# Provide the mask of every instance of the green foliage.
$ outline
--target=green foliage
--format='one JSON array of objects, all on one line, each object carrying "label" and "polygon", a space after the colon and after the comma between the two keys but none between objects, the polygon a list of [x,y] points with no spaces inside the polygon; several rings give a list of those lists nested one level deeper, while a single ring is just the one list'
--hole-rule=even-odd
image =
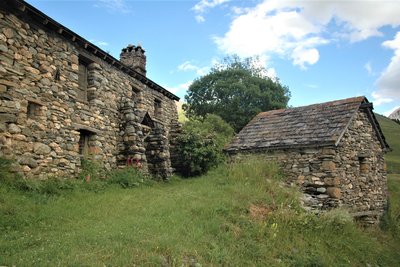
[{"label": "green foliage", "polygon": [[115,184],[119,185],[123,188],[131,188],[140,186],[142,184],[148,184],[150,183],[150,179],[146,175],[145,176],[141,170],[133,168],[125,168],[123,169],[111,172],[107,180],[108,184]]},{"label": "green foliage", "polygon": [[195,116],[203,117],[207,114],[215,114],[219,116],[231,125],[235,131],[239,131],[243,127],[257,114],[263,111],[282,108],[286,107],[290,97],[290,93],[288,87],[281,85],[279,80],[273,80],[266,76],[266,72],[265,68],[257,67],[257,58],[249,58],[242,60],[236,56],[225,58],[224,62],[215,66],[210,73],[194,81],[191,85],[185,98],[187,103],[184,107],[189,118]]},{"label": "green foliage", "polygon": [[80,177],[83,181],[84,180],[88,179],[93,180],[103,179],[105,174],[101,165],[100,162],[93,160],[95,159],[86,158],[82,158],[81,161],[81,170]]},{"label": "green foliage", "polygon": [[11,166],[13,162],[11,160],[2,158],[0,156],[0,185],[8,185],[13,183],[16,179],[20,178],[18,174],[14,173],[11,172]]},{"label": "green foliage", "polygon": [[176,152],[180,157],[180,163],[177,171],[185,177],[201,175],[205,173],[210,169],[216,166],[224,160],[224,156],[222,152],[222,148],[230,139],[233,135],[233,129],[217,115],[209,114],[203,119],[193,119],[185,123],[183,127],[183,133],[178,138],[177,143]]},{"label": "green foliage", "polygon": [[395,173],[400,174],[400,125],[396,123],[392,120],[381,115],[375,114],[383,132],[387,142],[392,150],[392,151],[387,153],[386,155],[387,169],[388,173]]},{"label": "green foliage", "polygon": [[400,175],[398,174],[396,175],[392,175],[388,181],[389,195],[388,210],[383,219],[381,223],[382,228],[392,233],[394,237],[400,240],[400,194],[397,192],[400,192]]},{"label": "green foliage", "polygon": [[[242,155],[242,159],[223,164],[209,172],[200,179],[181,179],[174,177],[167,183],[155,183],[152,187],[144,186],[139,190],[108,186],[101,194],[89,191],[74,190],[58,197],[49,197],[39,194],[30,194],[0,186],[0,264],[7,266],[203,266],[397,266],[400,259],[400,241],[393,237],[392,233],[372,228],[361,228],[350,220],[346,211],[338,210],[319,216],[305,212],[301,209],[298,197],[298,189],[286,186],[276,164],[267,164],[260,158]],[[399,204],[400,177],[389,176],[392,207]]]}]

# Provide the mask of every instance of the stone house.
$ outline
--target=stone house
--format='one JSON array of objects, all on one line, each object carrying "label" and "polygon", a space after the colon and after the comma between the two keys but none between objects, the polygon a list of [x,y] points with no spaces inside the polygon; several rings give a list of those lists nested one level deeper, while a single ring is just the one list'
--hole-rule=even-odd
[{"label": "stone house", "polygon": [[225,149],[230,155],[252,153],[261,153],[266,159],[277,161],[286,175],[288,182],[300,185],[304,193],[303,202],[310,209],[319,210],[342,206],[350,209],[354,216],[363,217],[367,220],[375,221],[384,211],[387,201],[387,189],[386,170],[384,155],[389,148],[384,136],[372,110],[374,106],[364,97],[356,97],[347,99],[295,108],[275,110],[260,113],[245,126]]},{"label": "stone house", "polygon": [[146,58],[144,49],[140,46],[129,45],[121,51],[120,60],[113,57],[98,47],[49,17],[22,0],[1,0],[0,5],[0,156],[15,159],[20,166],[15,166],[27,176],[45,176],[49,174],[61,176],[76,176],[80,170],[82,157],[88,156],[100,161],[106,170],[129,165],[141,165],[143,169],[155,175],[166,177],[171,173],[171,150],[179,127],[177,109],[175,103],[179,98],[158,84],[146,77]]}]

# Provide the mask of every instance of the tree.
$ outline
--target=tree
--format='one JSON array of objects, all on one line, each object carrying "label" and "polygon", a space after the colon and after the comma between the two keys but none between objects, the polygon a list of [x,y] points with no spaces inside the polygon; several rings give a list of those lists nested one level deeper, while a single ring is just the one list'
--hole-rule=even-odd
[{"label": "tree", "polygon": [[224,158],[222,151],[223,146],[230,141],[233,135],[234,131],[231,126],[216,115],[209,114],[203,119],[192,119],[184,124],[182,134],[178,137],[176,151],[179,156],[179,162],[176,167],[177,172],[187,177],[199,175],[206,173],[209,169],[218,165]]},{"label": "tree", "polygon": [[225,58],[223,63],[215,65],[212,69],[210,73],[195,80],[189,88],[185,98],[187,103],[184,108],[188,116],[198,116],[203,117],[207,114],[214,114],[218,115],[233,127],[235,131],[238,131],[246,125],[254,116],[260,112],[275,109],[286,108],[290,97],[289,87],[281,85],[278,79],[274,79],[268,78],[266,68],[257,66],[258,58],[247,58],[243,60],[236,56]]}]

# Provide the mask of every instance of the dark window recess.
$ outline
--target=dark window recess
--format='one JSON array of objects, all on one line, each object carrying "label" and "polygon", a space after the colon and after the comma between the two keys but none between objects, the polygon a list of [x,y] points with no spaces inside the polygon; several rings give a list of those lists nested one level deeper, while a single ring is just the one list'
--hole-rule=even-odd
[{"label": "dark window recess", "polygon": [[162,109],[162,105],[161,100],[157,99],[155,99],[154,102],[154,116],[156,117],[160,117],[161,115]]},{"label": "dark window recess", "polygon": [[89,143],[90,139],[93,134],[89,132],[84,130],[80,130],[79,147],[79,154],[83,156],[87,156],[89,153]]},{"label": "dark window recess", "polygon": [[80,59],[79,62],[79,66],[78,81],[79,85],[77,99],[83,101],[87,101],[87,97],[88,79],[88,62]]},{"label": "dark window recess", "polygon": [[369,164],[367,158],[362,156],[359,156],[358,158],[360,170],[360,174],[365,174],[369,172]]},{"label": "dark window recess", "polygon": [[60,69],[61,68],[57,67],[54,75],[54,80],[56,81],[60,81]]},{"label": "dark window recess", "polygon": [[27,117],[31,119],[35,118],[40,115],[40,109],[41,105],[38,104],[33,102],[28,102],[27,113]]}]

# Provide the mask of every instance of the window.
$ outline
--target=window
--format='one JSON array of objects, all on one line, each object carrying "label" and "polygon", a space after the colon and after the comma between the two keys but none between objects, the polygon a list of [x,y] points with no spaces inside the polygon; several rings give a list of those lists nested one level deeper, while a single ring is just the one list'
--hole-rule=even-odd
[{"label": "window", "polygon": [[368,173],[369,169],[368,159],[364,156],[359,156],[358,158],[360,170],[360,174],[364,174]]},{"label": "window", "polygon": [[79,86],[78,90],[77,95],[78,100],[85,101],[87,101],[87,97],[88,77],[88,62],[80,58],[79,60],[78,79]]},{"label": "window", "polygon": [[80,130],[79,147],[79,154],[83,156],[87,156],[89,153],[89,144],[90,138],[92,134],[92,133],[89,132],[84,130]]},{"label": "window", "polygon": [[161,115],[162,109],[161,100],[157,99],[155,99],[154,102],[154,116],[156,117],[160,117]]},{"label": "window", "polygon": [[28,118],[33,119],[40,115],[40,111],[41,105],[38,104],[33,102],[28,102],[27,111],[27,116]]}]

